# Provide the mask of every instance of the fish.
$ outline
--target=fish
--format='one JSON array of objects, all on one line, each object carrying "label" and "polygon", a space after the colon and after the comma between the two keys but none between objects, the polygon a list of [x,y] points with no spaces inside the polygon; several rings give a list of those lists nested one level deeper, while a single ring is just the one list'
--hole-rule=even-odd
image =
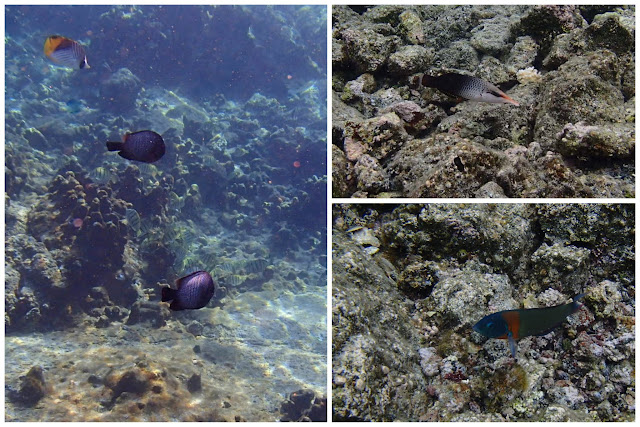
[{"label": "fish", "polygon": [[253,259],[255,260],[250,260],[246,261],[245,266],[245,270],[249,273],[260,273],[264,271],[268,264],[267,260],[263,259]]},{"label": "fish", "polygon": [[175,226],[170,225],[165,228],[164,233],[164,237],[167,242],[170,242],[174,241],[178,237],[179,231]]},{"label": "fish", "polygon": [[195,259],[190,257],[191,258],[186,258],[184,261],[184,271],[187,273],[191,273],[193,272],[202,270],[203,268],[201,261]]},{"label": "fish", "polygon": [[228,283],[233,286],[238,286],[245,282],[247,278],[247,276],[243,275],[233,274],[226,278],[227,283]]},{"label": "fish", "polygon": [[492,84],[477,77],[453,73],[447,73],[436,77],[425,74],[421,76],[413,76],[411,82],[414,86],[430,87],[434,88],[450,96],[463,98],[467,100],[478,102],[496,103],[511,104],[519,107],[519,103],[512,99],[502,91]]},{"label": "fish", "polygon": [[169,209],[174,210],[179,210],[182,206],[182,202],[180,198],[175,192],[171,191],[170,191],[168,195],[168,205]]},{"label": "fish", "polygon": [[583,305],[577,301],[586,294],[580,294],[573,297],[573,302],[552,307],[528,309],[507,310],[494,313],[486,316],[479,321],[473,326],[473,330],[489,338],[508,339],[512,356],[515,358],[516,354],[516,340],[525,337],[534,335],[539,336],[545,335],[553,329],[563,323],[567,317],[580,309]]},{"label": "fish", "polygon": [[225,262],[224,262],[218,267],[222,270],[226,272],[232,273],[235,272],[236,268],[235,264],[233,262],[229,261]]},{"label": "fish", "polygon": [[106,167],[99,166],[88,175],[95,181],[101,183],[105,183],[109,181],[111,177],[110,171],[105,168]]},{"label": "fish", "polygon": [[462,162],[460,157],[455,157],[454,159],[454,163],[457,168],[460,172],[463,172],[465,169],[464,165]]},{"label": "fish", "polygon": [[64,110],[72,114],[74,114],[78,113],[84,109],[85,107],[84,103],[80,100],[74,99],[69,99],[65,104]]},{"label": "fish", "polygon": [[156,161],[163,157],[165,153],[165,144],[162,136],[155,132],[150,130],[144,130],[125,134],[123,138],[123,142],[111,141],[106,142],[108,151],[119,151],[119,155],[124,158],[130,160],[151,163]]},{"label": "fish", "polygon": [[52,35],[45,40],[44,47],[44,52],[46,56],[54,62],[60,65],[75,69],[86,69],[90,68],[87,59],[85,49],[77,42],[71,39],[58,35]]},{"label": "fish", "polygon": [[205,307],[211,299],[215,293],[216,285],[210,274],[208,272],[200,270],[187,275],[177,280],[176,283],[177,289],[173,289],[168,286],[163,287],[161,291],[161,301],[166,302],[171,301],[169,308],[175,311],[189,309],[199,309]]},{"label": "fish", "polygon": [[135,209],[126,209],[125,213],[125,217],[129,226],[137,233],[140,230],[141,226],[141,221],[140,217],[138,213]]}]

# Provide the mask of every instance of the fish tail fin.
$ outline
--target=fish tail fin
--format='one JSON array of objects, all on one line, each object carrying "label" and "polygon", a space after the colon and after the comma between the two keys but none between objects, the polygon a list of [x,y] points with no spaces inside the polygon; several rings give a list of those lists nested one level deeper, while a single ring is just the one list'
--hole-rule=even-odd
[{"label": "fish tail fin", "polygon": [[572,312],[575,312],[581,309],[582,306],[583,308],[583,304],[578,301],[579,300],[585,296],[585,293],[581,293],[573,297],[573,304],[572,308],[573,308]]},{"label": "fish tail fin", "polygon": [[125,145],[121,142],[113,141],[107,141],[106,144],[108,151],[115,151],[123,149],[123,145]]},{"label": "fish tail fin", "polygon": [[174,299],[176,291],[175,290],[168,287],[163,287],[161,291],[161,301],[164,302],[169,301]]},{"label": "fish tail fin", "polygon": [[421,83],[423,87],[436,87],[436,77],[431,76],[426,74],[424,74],[421,79]]}]

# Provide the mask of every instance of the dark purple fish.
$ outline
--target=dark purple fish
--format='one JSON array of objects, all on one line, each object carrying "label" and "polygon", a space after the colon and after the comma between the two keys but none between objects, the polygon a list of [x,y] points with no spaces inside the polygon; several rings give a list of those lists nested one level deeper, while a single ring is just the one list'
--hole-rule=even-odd
[{"label": "dark purple fish", "polygon": [[213,296],[215,292],[215,283],[209,273],[202,271],[197,271],[177,280],[176,283],[178,290],[167,287],[163,287],[161,293],[161,302],[172,301],[169,308],[173,310],[198,309],[206,306]]},{"label": "dark purple fish", "polygon": [[126,159],[143,162],[150,163],[154,162],[162,158],[165,153],[165,144],[163,138],[157,133],[149,130],[137,131],[139,132],[127,133],[123,138],[123,142],[108,141],[106,144],[109,151],[116,151],[120,150],[118,154],[122,157]]}]

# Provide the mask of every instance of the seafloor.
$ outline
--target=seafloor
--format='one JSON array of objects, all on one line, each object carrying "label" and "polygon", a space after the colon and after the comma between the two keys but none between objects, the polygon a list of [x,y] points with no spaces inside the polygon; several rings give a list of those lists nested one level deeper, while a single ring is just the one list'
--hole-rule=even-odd
[{"label": "seafloor", "polygon": [[[9,421],[266,421],[326,418],[326,89],[326,68],[315,60],[326,57],[326,7],[266,7],[7,6],[6,73],[5,419]],[[194,311],[171,312],[160,300],[160,289],[197,268],[209,271],[219,286],[210,306]],[[161,133],[168,148],[164,157],[154,164],[134,163],[106,151],[105,142],[144,128]],[[52,65],[41,52],[45,35],[63,32],[84,44],[91,69],[73,70]]]},{"label": "seafloor", "polygon": [[[633,421],[635,416],[635,205],[572,204],[386,205],[333,205],[332,371],[333,421],[555,421]],[[583,308],[572,315],[562,325],[541,336],[530,336],[518,340],[515,360],[505,339],[488,339],[472,330],[472,326],[486,315],[504,310],[558,306],[583,292]]]},{"label": "seafloor", "polygon": [[[631,197],[635,196],[635,7],[587,5],[397,6],[337,6],[333,7],[332,65],[333,69],[332,189],[334,197],[511,197]],[[447,72],[475,75],[500,87],[521,105],[461,102],[434,89],[415,87],[409,83],[419,74],[438,75]]]}]

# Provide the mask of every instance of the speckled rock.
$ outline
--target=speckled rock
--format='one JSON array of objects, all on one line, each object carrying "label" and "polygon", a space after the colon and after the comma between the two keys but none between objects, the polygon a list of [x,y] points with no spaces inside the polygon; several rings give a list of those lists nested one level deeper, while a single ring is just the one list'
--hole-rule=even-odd
[{"label": "speckled rock", "polygon": [[585,248],[581,248],[569,245],[559,244],[549,246],[543,243],[532,255],[531,261],[535,276],[540,283],[540,287],[552,286],[556,286],[559,290],[572,295],[580,293],[588,279],[588,272],[587,263],[590,261],[591,251]]},{"label": "speckled rock", "polygon": [[488,54],[494,56],[499,56],[510,49],[509,41],[511,34],[511,25],[514,22],[505,16],[498,15],[491,18],[482,20],[471,32],[470,45],[482,54]]},{"label": "speckled rock", "polygon": [[423,44],[426,42],[425,35],[423,28],[423,24],[418,13],[414,10],[406,10],[399,14],[399,27],[403,36],[408,43],[415,45]]},{"label": "speckled rock", "polygon": [[350,190],[353,185],[353,171],[352,173],[353,167],[351,163],[347,162],[344,152],[334,145],[331,145],[332,153],[332,193],[333,197],[348,197],[352,192]]},{"label": "speckled rock", "polygon": [[412,45],[410,46],[404,46],[400,48],[389,57],[388,62],[388,70],[391,75],[400,78],[418,72],[424,71],[429,65],[433,56],[433,52],[421,46]]},{"label": "speckled rock", "polygon": [[343,45],[345,60],[353,67],[355,72],[359,74],[366,72],[375,72],[381,69],[386,63],[388,57],[395,49],[401,40],[396,36],[385,36],[370,29],[347,28],[341,31],[340,35]]},{"label": "speckled rock", "polygon": [[587,125],[583,122],[579,122],[575,124],[571,123],[566,124],[562,130],[556,135],[555,149],[562,154],[580,159],[585,161],[591,158],[626,158],[632,156],[635,152],[635,128],[633,125],[617,124],[605,126],[591,126]]},{"label": "speckled rock", "polygon": [[382,116],[370,119],[360,123],[352,122],[347,122],[345,126],[345,137],[350,137],[357,141],[361,142],[366,148],[368,154],[378,160],[383,159],[398,150],[402,143],[408,139],[409,137],[404,127],[403,121],[394,113],[389,113]]}]

